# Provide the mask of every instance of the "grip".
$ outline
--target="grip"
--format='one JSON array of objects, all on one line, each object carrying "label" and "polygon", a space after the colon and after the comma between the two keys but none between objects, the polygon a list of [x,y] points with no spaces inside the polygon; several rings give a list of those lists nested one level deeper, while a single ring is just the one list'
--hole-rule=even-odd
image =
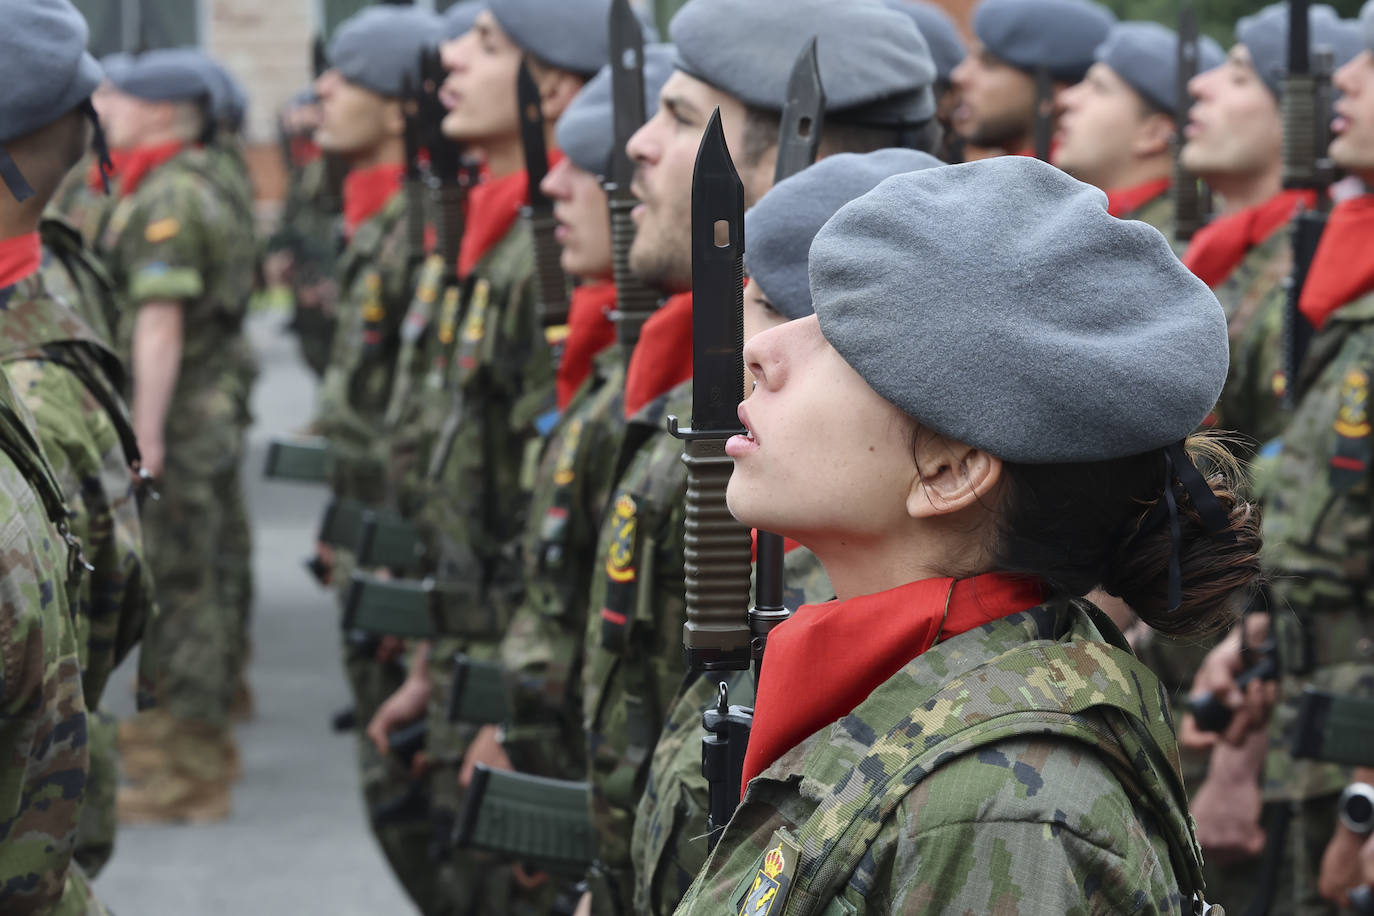
[{"label": "grip", "polygon": [[750,605],[751,531],[732,517],[726,503],[726,491],[734,463],[725,453],[723,439],[689,439],[685,444],[684,460],[688,469],[685,532],[685,567],[687,616],[683,636],[688,665],[694,670],[747,670],[752,658],[748,609]]},{"label": "grip", "polygon": [[625,348],[632,349],[638,340],[644,323],[656,310],[661,297],[659,293],[645,285],[632,271],[629,265],[630,251],[637,231],[630,213],[639,202],[633,196],[613,194],[610,199],[611,234],[612,241],[613,274],[617,292],[617,323],[619,340]]}]

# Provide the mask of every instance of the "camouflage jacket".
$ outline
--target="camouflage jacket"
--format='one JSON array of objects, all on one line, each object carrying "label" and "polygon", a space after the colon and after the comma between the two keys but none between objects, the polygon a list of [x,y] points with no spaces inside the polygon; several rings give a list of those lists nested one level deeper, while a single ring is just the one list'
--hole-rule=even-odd
[{"label": "camouflage jacket", "polygon": [[[68,172],[48,205],[45,215],[63,220],[77,230],[88,245],[95,245],[102,236],[106,223],[118,202],[116,194],[105,194],[103,188],[92,189],[88,182],[90,171],[95,161],[93,152],[88,154]],[[112,178],[110,182],[113,192],[116,180]]]},{"label": "camouflage jacket", "polygon": [[70,530],[80,540],[85,560],[92,568],[79,589],[71,594],[83,673],[83,688],[88,708],[96,708],[109,675],[137,642],[153,602],[143,558],[142,530],[130,466],[138,457],[135,437],[120,393],[123,371],[116,357],[75,312],[46,289],[48,276],[65,276],[64,264],[49,256],[42,271],[15,286],[0,321],[0,359],[16,391],[35,419],[38,437],[71,510]]},{"label": "camouflage jacket", "polygon": [[[684,530],[687,475],[681,442],[666,433],[665,417],[691,415],[690,380],[645,406],[630,421],[617,465],[625,470],[618,475],[600,531],[590,593],[583,651],[583,720],[587,739],[592,821],[597,835],[599,870],[610,887],[593,888],[594,900],[612,894],[626,912],[633,898],[630,844],[636,807],[645,786],[652,751],[687,672],[683,658],[682,628],[685,621]],[[598,912],[610,912],[603,898],[596,905]]]},{"label": "camouflage jacket", "polygon": [[509,711],[503,743],[519,769],[539,775],[570,779],[581,778],[586,772],[581,713],[581,661],[588,597],[599,525],[609,499],[617,455],[626,427],[624,411],[624,354],[613,346],[599,354],[591,374],[564,411],[548,441],[536,479],[524,541],[525,593],[501,645],[501,657],[508,676]]},{"label": "camouflage jacket", "polygon": [[177,301],[183,305],[183,350],[176,384],[166,422],[167,463],[197,474],[211,473],[236,461],[242,409],[236,394],[251,353],[240,329],[253,291],[253,214],[243,210],[242,200],[222,184],[205,149],[187,149],[149,174],[134,193],[120,200],[106,226],[99,248],[110,270],[120,302],[122,323],[118,333],[118,352],[127,359],[138,307],[152,301]]},{"label": "camouflage jacket", "polygon": [[1201,888],[1201,860],[1186,808],[1170,719],[1153,676],[1132,656],[1111,621],[1082,599],[1058,599],[956,636],[908,663],[844,718],[803,741],[750,782],[734,816],[677,913],[682,914],[736,912],[759,916],[830,913],[1191,914],[1193,893]]},{"label": "camouflage jacket", "polygon": [[1227,380],[1215,411],[1215,426],[1224,430],[1238,432],[1257,443],[1264,443],[1281,433],[1288,419],[1280,404],[1286,384],[1282,371],[1283,317],[1287,299],[1285,283],[1292,269],[1292,224],[1288,224],[1252,250],[1227,280],[1214,290],[1227,316],[1230,341],[1230,364]]},{"label": "camouflage jacket", "polygon": [[1175,240],[1176,218],[1175,202],[1171,193],[1166,192],[1150,200],[1132,212],[1124,214],[1121,218],[1145,222],[1162,233],[1177,253],[1181,253],[1181,248],[1186,247],[1186,243],[1180,243]]},{"label": "camouflage jacket", "polygon": [[[64,538],[66,510],[58,484],[29,425],[24,408],[4,378],[0,377],[0,509],[6,522],[0,547],[0,710],[0,745],[7,755],[0,776],[0,911],[24,916],[53,913],[65,894],[78,889],[71,861],[88,768],[87,722],[76,631],[68,597],[79,587],[78,549]],[[0,290],[0,305],[6,301],[12,289]]]},{"label": "camouflage jacket", "polygon": [[1374,593],[1374,493],[1369,474],[1374,447],[1369,414],[1370,379],[1374,374],[1374,295],[1369,295],[1335,312],[1311,341],[1300,380],[1303,395],[1281,437],[1266,444],[1253,464],[1254,489],[1263,508],[1264,564],[1271,580],[1270,593],[1284,674],[1280,682],[1283,700],[1272,719],[1273,750],[1266,771],[1266,791],[1270,798],[1306,799],[1337,792],[1348,782],[1348,771],[1333,765],[1292,761],[1286,754],[1283,736],[1292,723],[1302,688],[1312,686],[1337,692],[1374,697],[1374,618],[1369,609]]},{"label": "camouflage jacket", "polygon": [[396,329],[410,296],[414,261],[405,233],[406,196],[397,191],[375,215],[358,227],[337,264],[338,289],[337,324],[330,360],[320,388],[320,402],[315,423],[319,433],[329,439],[335,458],[333,486],[336,495],[378,504],[384,497],[380,445],[383,417],[391,387],[397,352]]},{"label": "camouflage jacket", "polygon": [[105,346],[113,352],[116,330],[120,324],[119,312],[111,278],[104,265],[74,227],[60,218],[44,217],[40,227],[41,240],[48,257],[61,263],[63,270],[48,270],[45,276],[50,292],[57,298],[71,306]]},{"label": "camouflage jacket", "polygon": [[[703,710],[716,704],[718,684],[725,680],[731,705],[753,706],[755,681],[751,672],[706,672],[690,678],[684,690],[676,697],[653,752],[647,786],[637,808],[631,847],[635,878],[634,913],[664,916],[673,912],[706,862],[709,791],[702,769]],[[815,555],[803,548],[790,551],[785,557],[785,605],[790,608],[833,600],[835,592]]]},{"label": "camouflage jacket", "polygon": [[339,181],[331,172],[331,166],[327,157],[322,157],[293,170],[290,174],[281,216],[281,227],[266,243],[266,250],[289,250],[294,254],[295,282],[305,284],[333,275],[340,245],[342,204]]}]

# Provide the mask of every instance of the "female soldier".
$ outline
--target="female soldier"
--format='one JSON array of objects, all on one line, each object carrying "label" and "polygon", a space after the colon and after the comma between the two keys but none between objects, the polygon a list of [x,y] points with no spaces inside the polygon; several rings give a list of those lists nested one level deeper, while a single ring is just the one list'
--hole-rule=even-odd
[{"label": "female soldier", "polygon": [[[1125,600],[1149,624],[1170,635],[1212,629],[1225,622],[1257,573],[1257,517],[1221,471],[1203,480],[1182,442],[1211,409],[1226,375],[1225,318],[1212,294],[1182,267],[1156,229],[1107,216],[1104,195],[1039,162],[1017,156],[896,176],[839,211],[818,234],[809,256],[815,315],[765,331],[745,347],[758,386],[740,411],[749,435],[732,439],[731,510],[743,522],[792,536],[816,553],[831,578],[838,601],[805,607],[772,634],[759,687],[742,803],[678,913],[1200,913],[1200,861],[1187,815],[1165,695],[1105,616],[1080,596],[1099,586]],[[1224,452],[1198,440],[1210,463],[1224,467]]]}]

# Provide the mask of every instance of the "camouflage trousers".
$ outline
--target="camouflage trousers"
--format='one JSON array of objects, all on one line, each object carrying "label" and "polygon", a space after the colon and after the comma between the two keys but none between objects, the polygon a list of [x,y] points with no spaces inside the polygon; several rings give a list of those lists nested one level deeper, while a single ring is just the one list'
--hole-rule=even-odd
[{"label": "camouflage trousers", "polygon": [[251,525],[241,484],[241,476],[236,474],[232,479],[232,491],[222,494],[226,514],[222,541],[216,557],[216,583],[221,605],[230,610],[233,629],[230,639],[230,674],[236,684],[243,676],[251,656],[251,624],[254,593],[252,562],[252,538]]},{"label": "camouflage trousers", "polygon": [[1264,804],[1261,821],[1271,839],[1282,816],[1282,809],[1287,807],[1289,820],[1276,874],[1269,876],[1265,856],[1233,866],[1221,866],[1209,863],[1204,868],[1208,902],[1222,904],[1228,913],[1242,914],[1249,911],[1267,878],[1275,882],[1268,916],[1335,916],[1342,910],[1319,896],[1317,884],[1323,854],[1332,837],[1337,821],[1337,796],[1332,795],[1300,802],[1272,802]]},{"label": "camouflage trousers", "polygon": [[89,766],[85,797],[78,822],[74,859],[89,877],[95,878],[113,854],[117,826],[116,795],[118,780],[117,722],[109,713],[90,711],[87,718]]},{"label": "camouflage trousers", "polygon": [[198,722],[215,729],[227,729],[235,669],[243,629],[237,610],[226,605],[219,555],[234,539],[235,514],[224,495],[239,493],[237,460],[224,468],[210,473],[169,464],[159,484],[160,499],[147,501],[144,511],[144,536],[148,560],[156,585],[159,613],[148,621],[142,652],[150,653],[156,681],[155,695],[160,708],[174,719]]}]

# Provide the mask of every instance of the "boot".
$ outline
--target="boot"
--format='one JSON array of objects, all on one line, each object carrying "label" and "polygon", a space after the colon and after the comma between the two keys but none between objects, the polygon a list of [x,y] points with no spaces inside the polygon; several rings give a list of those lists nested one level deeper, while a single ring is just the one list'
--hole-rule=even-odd
[{"label": "boot", "polygon": [[206,823],[225,819],[230,813],[231,762],[226,751],[233,743],[227,731],[196,722],[176,722],[166,746],[166,755],[162,765],[150,771],[138,785],[120,788],[117,798],[117,808],[121,824],[188,823]]},{"label": "boot", "polygon": [[119,757],[122,769],[129,778],[139,780],[166,765],[167,746],[176,723],[164,712],[155,709],[138,714],[131,718],[119,720],[117,730]]}]

